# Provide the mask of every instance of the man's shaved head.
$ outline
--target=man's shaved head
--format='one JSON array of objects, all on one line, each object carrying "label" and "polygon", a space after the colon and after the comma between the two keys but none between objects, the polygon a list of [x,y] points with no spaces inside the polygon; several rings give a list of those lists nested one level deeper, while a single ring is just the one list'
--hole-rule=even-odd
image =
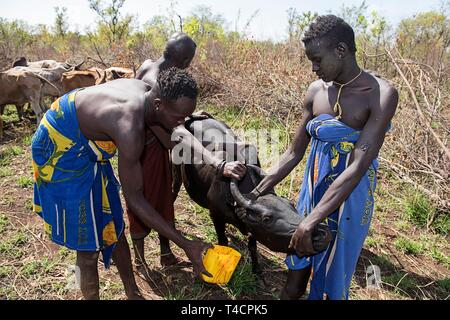
[{"label": "man's shaved head", "polygon": [[195,54],[196,48],[196,44],[187,34],[183,33],[174,33],[169,39],[166,45],[164,53],[164,58],[172,62],[174,66],[183,69],[188,67],[193,58]]}]

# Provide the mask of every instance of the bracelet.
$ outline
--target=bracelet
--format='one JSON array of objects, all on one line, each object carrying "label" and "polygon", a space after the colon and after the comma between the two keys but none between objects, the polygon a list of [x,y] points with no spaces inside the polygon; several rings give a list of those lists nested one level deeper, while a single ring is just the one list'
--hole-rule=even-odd
[{"label": "bracelet", "polygon": [[223,175],[225,164],[226,166],[226,162],[224,159],[216,168],[216,174],[219,175]]},{"label": "bracelet", "polygon": [[256,197],[259,197],[261,193],[261,191],[256,187],[253,189],[256,190],[257,194]]}]

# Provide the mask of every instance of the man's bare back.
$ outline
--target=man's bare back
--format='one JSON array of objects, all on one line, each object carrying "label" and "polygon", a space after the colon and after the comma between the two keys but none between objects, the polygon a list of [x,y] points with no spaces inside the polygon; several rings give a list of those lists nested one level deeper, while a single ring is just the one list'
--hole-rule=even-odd
[{"label": "man's bare back", "polygon": [[78,92],[76,96],[75,101],[80,128],[87,139],[92,140],[114,141],[118,132],[122,132],[130,130],[143,131],[144,127],[144,116],[145,94],[151,90],[150,86],[142,81],[133,79],[120,79],[100,85],[86,88]]}]

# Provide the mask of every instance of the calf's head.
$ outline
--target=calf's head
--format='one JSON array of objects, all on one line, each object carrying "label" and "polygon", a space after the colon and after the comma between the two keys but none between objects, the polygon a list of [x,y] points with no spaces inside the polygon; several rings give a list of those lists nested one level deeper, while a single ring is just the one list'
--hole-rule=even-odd
[{"label": "calf's head", "polygon": [[[288,248],[291,238],[303,218],[298,213],[295,207],[290,201],[285,198],[278,196],[273,192],[263,195],[252,201],[242,194],[240,189],[249,190],[248,186],[238,186],[237,180],[232,180],[230,184],[230,190],[237,206],[246,210],[239,210],[240,214],[239,218],[243,221],[251,234],[261,243],[274,252],[295,253]],[[323,224],[319,224],[314,231],[312,238],[314,250],[317,252],[323,251],[328,245],[331,239],[331,235],[327,226]],[[252,190],[262,178],[263,171],[256,166],[248,165],[246,177],[240,184],[249,184]]]}]

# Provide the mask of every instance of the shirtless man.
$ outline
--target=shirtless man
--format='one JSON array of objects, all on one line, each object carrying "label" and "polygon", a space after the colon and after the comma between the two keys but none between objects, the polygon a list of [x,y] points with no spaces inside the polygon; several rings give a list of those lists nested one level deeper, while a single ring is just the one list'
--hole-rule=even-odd
[{"label": "shirtless man", "polygon": [[[373,211],[373,196],[376,184],[377,157],[399,100],[397,90],[384,80],[365,72],[358,66],[355,55],[356,49],[353,29],[340,18],[332,15],[318,17],[310,26],[303,39],[307,57],[312,63],[312,71],[320,78],[309,86],[303,106],[303,117],[297,130],[293,143],[281,157],[280,165],[270,169],[269,173],[251,193],[250,197],[255,198],[269,190],[288,175],[302,159],[311,141],[311,146],[297,207],[299,214],[306,216],[292,237],[291,246],[297,253],[286,258],[286,263],[289,269],[287,281],[281,295],[281,299],[297,299],[304,294],[312,269],[314,273],[309,295],[309,299],[348,299],[349,287],[361,249],[368,231]],[[333,240],[325,251],[314,256],[311,238],[312,231],[316,225],[325,221],[333,233]]]},{"label": "shirtless man", "polygon": [[[164,218],[168,222],[174,226],[174,197],[172,194],[172,168],[169,157],[169,151],[174,145],[169,134],[168,134],[159,126],[151,126],[148,131],[145,146],[142,155],[140,159],[143,173],[143,179],[144,183],[143,192],[146,199]],[[195,54],[196,48],[196,44],[190,37],[183,33],[175,33],[168,41],[162,57],[156,61],[146,60],[136,72],[136,79],[142,80],[151,86],[155,84],[159,73],[172,67],[183,69],[187,68],[190,64]],[[135,254],[135,264],[140,271],[145,271],[147,267],[144,250],[145,244],[145,239],[151,230],[144,225],[128,207],[127,212],[129,220],[131,237]],[[160,247],[160,262],[162,266],[169,266],[177,263],[178,260],[171,250],[169,240],[159,233]]]},{"label": "shirtless man", "polygon": [[[32,148],[35,188],[33,210],[43,218],[45,229],[53,241],[77,251],[77,265],[80,270],[82,294],[87,299],[99,299],[99,281],[97,265],[100,251],[107,268],[112,257],[117,267],[129,299],[142,299],[133,276],[129,247],[124,234],[123,212],[120,201],[119,188],[109,161],[117,149],[119,153],[118,166],[120,181],[127,204],[145,225],[157,231],[181,247],[193,264],[195,274],[208,274],[202,263],[203,252],[211,246],[200,241],[189,241],[163,219],[145,199],[143,193],[142,168],[139,159],[144,148],[146,128],[158,124],[169,133],[195,110],[198,91],[196,83],[190,75],[180,69],[172,68],[160,74],[156,83],[152,88],[143,81],[132,79],[123,79],[69,93],[57,100],[47,112],[33,137]],[[230,166],[230,176],[240,179],[245,173],[245,165]],[[205,154],[204,158],[207,163],[217,166],[220,161]]]}]

